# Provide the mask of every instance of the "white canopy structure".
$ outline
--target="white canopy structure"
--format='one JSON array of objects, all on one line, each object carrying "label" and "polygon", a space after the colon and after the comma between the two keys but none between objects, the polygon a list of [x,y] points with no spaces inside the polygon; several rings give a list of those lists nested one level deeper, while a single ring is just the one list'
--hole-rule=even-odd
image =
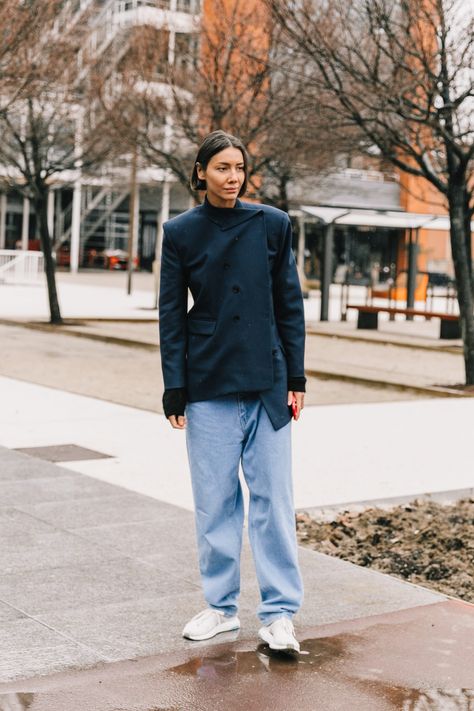
[{"label": "white canopy structure", "polygon": [[[413,306],[414,300],[414,289],[416,274],[416,258],[418,229],[449,231],[450,227],[449,217],[431,214],[413,213],[400,210],[383,210],[328,206],[314,206],[302,205],[292,213],[297,217],[300,225],[299,265],[302,266],[305,237],[305,223],[307,218],[314,218],[325,227],[324,248],[324,255],[321,277],[321,320],[328,320],[329,294],[329,287],[332,275],[332,259],[334,232],[334,226],[352,226],[407,230],[409,238],[407,246],[408,250],[408,283],[407,306]],[[474,232],[474,221],[471,228]]]},{"label": "white canopy structure", "polygon": [[[316,218],[325,225],[335,224],[340,225],[365,226],[387,228],[410,229],[423,229],[449,231],[450,227],[449,217],[431,214],[413,213],[402,211],[394,211],[356,209],[319,206],[303,206],[299,209],[304,213]],[[474,221],[471,228],[474,232]]]}]

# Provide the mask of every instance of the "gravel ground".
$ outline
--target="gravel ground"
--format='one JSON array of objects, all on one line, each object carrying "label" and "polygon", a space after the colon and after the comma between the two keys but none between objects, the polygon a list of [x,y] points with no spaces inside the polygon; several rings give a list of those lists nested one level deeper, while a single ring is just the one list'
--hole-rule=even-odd
[{"label": "gravel ground", "polygon": [[410,582],[474,603],[474,499],[470,498],[448,505],[416,500],[407,505],[401,505],[391,509],[369,508],[362,512],[345,511],[329,522],[315,520],[305,513],[297,513],[297,529],[299,543],[320,552],[399,577]]}]

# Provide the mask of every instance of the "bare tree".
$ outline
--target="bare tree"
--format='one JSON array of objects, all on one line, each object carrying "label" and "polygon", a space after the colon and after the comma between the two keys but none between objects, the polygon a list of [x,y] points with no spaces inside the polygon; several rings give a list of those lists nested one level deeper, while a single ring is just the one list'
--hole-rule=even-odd
[{"label": "bare tree", "polygon": [[[4,167],[4,182],[31,200],[35,211],[42,250],[44,254],[50,309],[50,323],[58,324],[62,322],[56,287],[55,266],[47,217],[48,195],[52,181],[62,173],[90,165],[104,157],[109,149],[108,135],[101,123],[101,118],[93,109],[93,97],[96,91],[96,79],[87,69],[87,59],[84,52],[86,41],[87,21],[78,29],[74,16],[64,14],[70,4],[54,0],[33,0],[21,5],[21,23],[17,25],[19,35],[15,36],[12,27],[18,13],[18,3],[11,3],[8,42],[15,52],[1,44],[2,72],[0,79],[3,100],[0,109],[0,162]],[[24,41],[24,26],[28,27],[27,41]]]},{"label": "bare tree", "polygon": [[284,32],[287,41],[306,61],[307,93],[333,113],[334,130],[343,123],[359,131],[361,150],[378,150],[383,157],[402,171],[430,182],[443,197],[449,213],[452,254],[458,289],[467,384],[474,384],[474,334],[471,232],[470,224],[474,209],[473,181],[474,137],[474,26],[472,6],[459,0],[333,0],[329,3],[307,0],[296,3],[285,0],[266,0],[273,17]]},{"label": "bare tree", "polygon": [[0,45],[0,82],[1,96],[0,105],[21,91],[22,85],[17,69],[21,61],[21,57],[32,33],[36,33],[39,27],[43,26],[45,20],[55,12],[50,3],[35,3],[35,12],[31,13],[31,8],[25,3],[20,3],[16,0],[4,0],[0,5],[0,25],[2,29],[2,35]]},{"label": "bare tree", "polygon": [[334,133],[324,133],[323,129],[310,135],[306,129],[306,111],[310,111],[313,126],[322,113],[306,102],[302,89],[303,67],[295,72],[297,62],[302,65],[301,57],[281,51],[280,30],[271,20],[263,2],[246,3],[242,0],[215,0],[212,15],[204,15],[196,34],[178,35],[174,46],[170,47],[168,33],[152,28],[141,28],[120,67],[121,79],[116,92],[109,92],[104,102],[118,135],[140,145],[142,154],[152,163],[170,170],[191,196],[196,197],[189,185],[190,166],[197,147],[208,132],[221,128],[239,136],[248,148],[250,156],[250,186],[254,195],[286,209],[288,205],[287,186],[293,178],[308,171],[319,172],[331,164],[336,149]]}]

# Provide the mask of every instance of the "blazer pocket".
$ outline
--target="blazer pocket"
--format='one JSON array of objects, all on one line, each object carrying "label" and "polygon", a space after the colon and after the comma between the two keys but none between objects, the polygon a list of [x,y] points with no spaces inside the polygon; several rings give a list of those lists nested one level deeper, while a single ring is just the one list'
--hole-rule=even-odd
[{"label": "blazer pocket", "polygon": [[192,319],[188,319],[188,329],[189,333],[201,335],[211,335],[214,333],[216,326],[216,320]]}]

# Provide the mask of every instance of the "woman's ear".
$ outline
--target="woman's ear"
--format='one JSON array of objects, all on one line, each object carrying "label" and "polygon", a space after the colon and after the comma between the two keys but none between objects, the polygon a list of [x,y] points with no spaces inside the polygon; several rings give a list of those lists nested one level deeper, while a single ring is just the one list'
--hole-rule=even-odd
[{"label": "woman's ear", "polygon": [[197,175],[200,180],[205,180],[205,172],[202,168],[200,163],[196,163]]}]

